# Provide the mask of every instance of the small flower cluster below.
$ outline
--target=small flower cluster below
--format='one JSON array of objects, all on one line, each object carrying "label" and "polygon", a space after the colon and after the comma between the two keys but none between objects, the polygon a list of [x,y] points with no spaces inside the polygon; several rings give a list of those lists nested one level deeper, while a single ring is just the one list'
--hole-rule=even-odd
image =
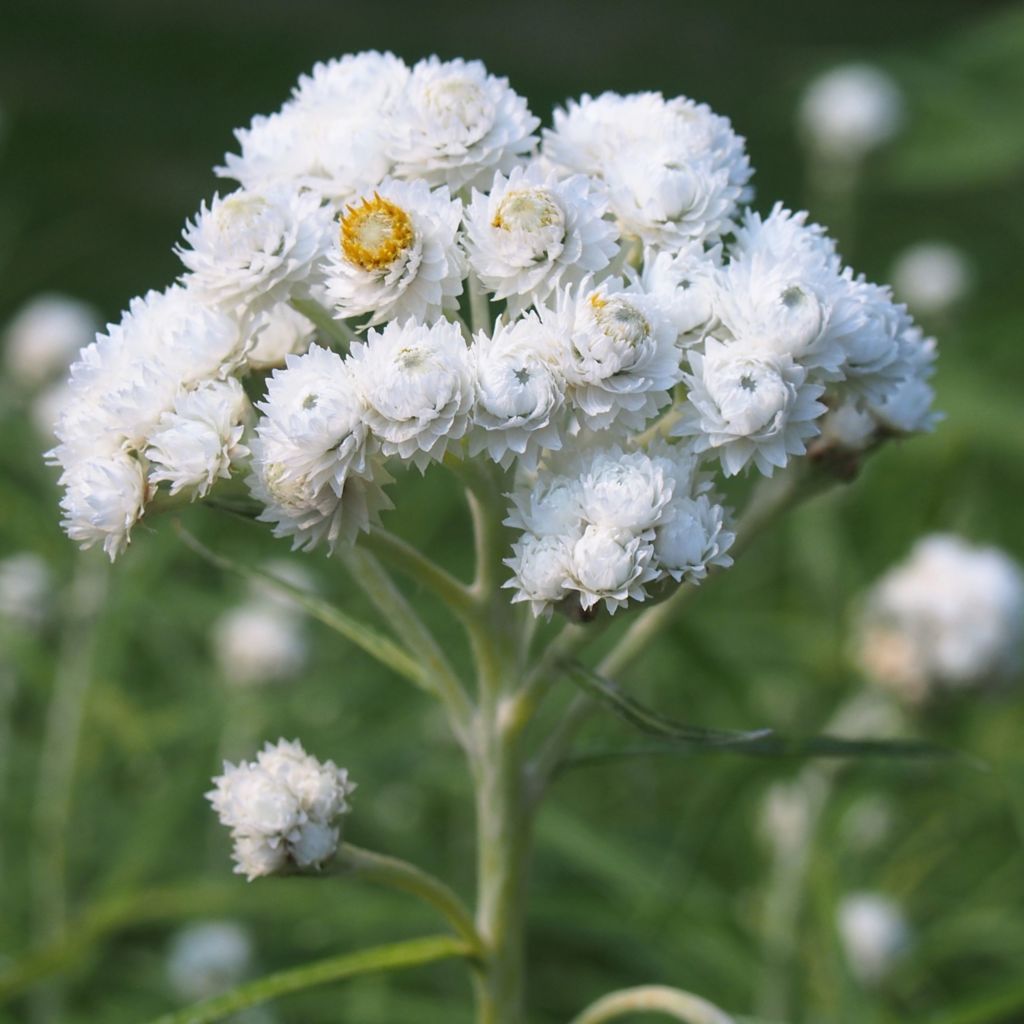
[{"label": "small flower cluster below", "polygon": [[222,823],[231,830],[236,873],[245,875],[248,880],[278,872],[290,865],[299,868],[318,868],[333,857],[340,841],[340,818],[350,809],[346,799],[356,788],[345,771],[330,761],[322,763],[304,751],[299,742],[280,740],[275,745],[268,742],[253,762],[225,763],[224,773],[213,780],[215,788],[206,794]]}]

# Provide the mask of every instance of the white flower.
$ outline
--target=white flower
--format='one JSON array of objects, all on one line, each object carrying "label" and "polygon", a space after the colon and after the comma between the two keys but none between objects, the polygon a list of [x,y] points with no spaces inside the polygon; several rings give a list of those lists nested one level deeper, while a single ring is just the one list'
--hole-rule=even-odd
[{"label": "white flower", "polygon": [[194,497],[205,496],[218,478],[229,479],[232,465],[248,454],[248,449],[240,443],[251,408],[241,385],[235,377],[224,381],[205,382],[192,391],[182,392],[176,401],[174,411],[164,414],[149,440],[146,457],[153,465],[149,475],[150,484],[168,481],[172,495],[184,489],[194,489]]},{"label": "white flower", "polygon": [[392,479],[372,456],[359,388],[350,365],[335,352],[313,345],[304,356],[287,356],[286,369],[273,371],[266,399],[258,405],[262,414],[252,443],[253,473],[248,482],[253,495],[266,507],[258,518],[273,523],[275,536],[292,536],[294,546],[310,549],[325,541],[331,550],[341,540],[350,544],[360,530],[367,531],[380,510],[391,506],[382,489]]},{"label": "white flower", "polygon": [[715,309],[723,329],[736,339],[756,341],[759,346],[790,356],[808,369],[820,369],[831,379],[836,379],[847,355],[847,338],[863,326],[865,298],[854,294],[850,276],[842,273],[834,244],[819,225],[806,223],[806,211],[794,214],[777,203],[767,218],[748,212],[738,232],[730,263],[718,273]]},{"label": "white flower", "polygon": [[364,407],[365,420],[380,443],[383,454],[413,461],[422,471],[431,459],[440,460],[449,444],[465,435],[475,399],[475,380],[467,346],[458,325],[443,320],[429,327],[410,320],[402,324],[391,320],[381,332],[370,330],[366,343],[353,343],[350,362]]},{"label": "white flower", "polygon": [[558,166],[600,177],[607,183],[610,206],[624,233],[636,235],[649,245],[677,249],[688,240],[713,241],[730,229],[739,204],[749,198],[748,182],[752,172],[742,139],[734,133],[728,120],[713,113],[708,107],[681,96],[667,101],[658,92],[622,96],[608,92],[594,99],[587,95],[554,113],[554,129],[544,131],[544,155]]},{"label": "white flower", "polygon": [[510,496],[513,504],[503,524],[542,536],[564,536],[576,540],[580,535],[585,525],[582,510],[582,489],[578,478],[541,472],[529,488],[518,489]]},{"label": "white flower", "polygon": [[508,178],[497,173],[488,195],[475,191],[466,212],[466,244],[471,265],[485,288],[497,299],[507,299],[509,316],[515,316],[532,304],[545,300],[557,287],[580,282],[588,274],[604,270],[618,250],[616,228],[603,218],[608,204],[585,175],[576,175],[560,180],[557,174],[534,165],[514,168]]},{"label": "white flower", "polygon": [[689,390],[681,421],[672,429],[675,434],[693,437],[696,452],[711,450],[720,458],[726,476],[736,475],[751,459],[763,474],[770,476],[775,468],[785,467],[790,455],[801,455],[807,450],[804,441],[820,431],[815,421],[826,409],[818,400],[824,390],[822,385],[808,382],[806,371],[789,357],[748,344],[720,342],[709,337],[703,354],[691,349],[690,362],[693,372],[685,377]]},{"label": "white flower", "polygon": [[943,314],[963,299],[970,290],[972,282],[971,268],[963,252],[951,244],[940,242],[921,242],[909,247],[900,254],[892,270],[893,289],[916,313],[926,316]]},{"label": "white flower", "polygon": [[229,610],[217,619],[213,628],[213,646],[221,672],[229,683],[236,686],[250,686],[291,679],[301,671],[307,659],[307,645],[301,621],[296,615],[284,613],[280,608],[266,602],[252,601]]},{"label": "white flower", "polygon": [[403,92],[403,101],[389,120],[390,138],[389,152],[395,157],[395,176],[412,180],[420,179],[431,185],[447,184],[453,191],[468,186],[489,187],[495,171],[507,173],[534,148],[539,120],[530,113],[524,99],[511,90],[506,79],[489,75],[481,61],[442,61],[434,55],[417,63]]},{"label": "white flower", "polygon": [[583,517],[589,524],[610,529],[621,529],[639,534],[651,529],[658,523],[674,492],[675,480],[666,460],[652,459],[642,451],[626,453],[617,447],[595,451],[586,461],[580,475],[580,504]]},{"label": "white flower", "polygon": [[721,505],[713,503],[705,493],[694,498],[686,497],[674,498],[668,506],[656,531],[654,543],[655,554],[659,567],[677,582],[698,582],[706,578],[709,566],[729,567],[733,560],[727,553],[736,536],[727,528],[725,511]]},{"label": "white flower", "polygon": [[206,794],[222,823],[230,829],[235,842],[236,873],[245,874],[248,880],[283,869],[289,861],[300,867],[319,867],[333,856],[340,840],[340,817],[350,809],[346,799],[355,788],[344,769],[339,769],[332,760],[322,763],[304,751],[299,741],[280,741],[276,744],[267,743],[254,762],[240,762],[237,767],[225,762],[224,773],[213,780],[215,788]]},{"label": "white flower", "polygon": [[628,290],[635,290],[653,297],[676,330],[676,343],[682,347],[697,343],[714,318],[717,283],[717,270],[721,256],[720,247],[708,253],[700,243],[692,242],[686,244],[676,252],[649,250],[644,254],[643,267],[637,283]]},{"label": "white flower", "polygon": [[89,305],[61,294],[44,294],[31,299],[12,318],[3,333],[4,363],[11,380],[19,386],[34,389],[50,379],[65,372],[78,351],[91,343],[99,327],[99,314]]},{"label": "white flower", "polygon": [[70,394],[56,429],[60,443],[52,457],[66,467],[78,457],[88,457],[101,453],[111,454],[123,448],[143,451],[149,435],[166,412],[172,411],[180,391],[209,379],[223,379],[243,362],[248,342],[236,318],[205,307],[191,290],[176,286],[161,293],[153,292],[133,300],[119,324],[108,326],[108,332],[83,350],[71,370]]},{"label": "white flower", "polygon": [[877,985],[907,951],[911,940],[910,931],[901,909],[889,897],[873,892],[856,892],[844,897],[839,906],[837,922],[840,938],[850,966],[857,979],[864,985]]},{"label": "white flower", "polygon": [[400,59],[389,53],[366,52],[315,65],[311,76],[302,76],[292,98],[277,114],[254,117],[249,128],[234,132],[241,146],[241,155],[228,154],[218,174],[238,180],[245,188],[258,190],[283,184],[308,190],[330,201],[341,202],[377,184],[392,170],[385,129],[408,82],[409,70]]},{"label": "white flower", "polygon": [[762,837],[777,857],[788,859],[801,856],[811,836],[814,795],[797,779],[775,782],[767,788],[760,809],[759,829]]},{"label": "white flower", "polygon": [[212,997],[237,985],[246,975],[252,961],[252,944],[248,932],[235,922],[210,920],[190,924],[174,934],[167,962],[167,974],[174,992],[181,1000],[192,1002]]},{"label": "white flower", "polygon": [[573,433],[585,428],[593,431],[606,430],[614,424],[626,430],[640,430],[655,413],[670,400],[671,390],[681,377],[675,327],[654,298],[639,293],[614,290],[619,282],[609,281],[594,288],[586,285],[560,294],[556,308],[542,307],[539,312],[543,324],[560,339],[561,370],[569,386]]},{"label": "white flower", "polygon": [[642,601],[647,596],[643,585],[657,577],[657,571],[652,567],[653,549],[651,543],[627,530],[597,526],[588,526],[573,546],[569,580],[565,583],[568,589],[578,591],[580,604],[583,610],[587,611],[603,600],[609,612],[613,613],[631,600]]},{"label": "white flower", "polygon": [[558,418],[562,410],[565,384],[558,367],[556,343],[533,313],[509,324],[499,321],[492,338],[482,332],[476,336],[470,354],[476,377],[477,399],[473,415],[475,428],[470,437],[470,454],[474,455],[485,449],[493,460],[507,467],[516,456],[526,469],[534,468],[541,449],[558,450],[562,445]]},{"label": "white flower", "polygon": [[109,455],[102,455],[75,461],[61,476],[60,482],[66,490],[60,504],[64,515],[61,525],[70,538],[86,549],[100,542],[111,561],[128,546],[132,527],[142,515],[148,494],[143,469],[139,461],[128,453],[119,452]]},{"label": "white flower", "polygon": [[826,447],[836,446],[851,452],[865,451],[877,437],[878,424],[874,417],[854,400],[846,400],[830,409],[821,420],[821,444]]},{"label": "white flower", "polygon": [[174,250],[191,274],[190,284],[207,303],[228,311],[264,312],[279,303],[307,296],[319,273],[316,266],[329,249],[333,235],[332,210],[322,206],[318,196],[309,192],[301,193],[286,186],[257,191],[242,189],[223,197],[215,195],[209,207],[203,204],[194,221],[187,223],[183,235],[185,245]]},{"label": "white flower", "polygon": [[871,65],[854,63],[838,66],[817,77],[807,87],[799,112],[801,126],[811,145],[827,156],[840,159],[857,160],[887,141],[900,129],[904,118],[903,98],[899,88],[888,74]]},{"label": "white flower", "polygon": [[529,601],[535,617],[544,614],[550,618],[552,607],[566,596],[572,561],[572,541],[568,536],[554,535],[541,536],[526,532],[513,546],[513,556],[503,562],[513,570],[513,577],[502,586],[516,591],[512,599],[513,603]]},{"label": "white flower", "polygon": [[326,286],[328,299],[341,319],[371,314],[369,324],[410,317],[430,322],[457,308],[457,297],[462,293],[463,257],[456,241],[462,213],[460,202],[452,200],[446,187],[432,190],[422,181],[405,182],[386,179],[372,193],[349,205],[340,217],[339,242],[330,252],[326,265]]},{"label": "white flower", "polygon": [[52,574],[45,560],[36,554],[24,551],[0,559],[0,627],[6,624],[35,628],[42,624],[47,615],[53,588]]},{"label": "white flower", "polygon": [[901,334],[897,379],[890,381],[881,394],[873,393],[867,396],[866,407],[884,430],[900,434],[931,431],[941,417],[933,408],[934,392],[928,381],[933,372],[936,348],[934,339],[924,337],[918,328],[911,326]]},{"label": "white flower", "polygon": [[869,592],[859,619],[857,654],[868,675],[913,701],[923,699],[935,688],[960,689],[1009,675],[1019,664],[1024,628],[1024,573],[1010,557],[994,547],[976,547],[952,535],[935,534],[918,541],[906,561],[887,572]]},{"label": "white flower", "polygon": [[249,367],[256,370],[274,368],[283,364],[287,355],[305,353],[316,334],[316,329],[311,321],[286,303],[280,303],[258,316],[253,323],[251,333],[254,340],[252,347],[247,353],[246,362]]}]

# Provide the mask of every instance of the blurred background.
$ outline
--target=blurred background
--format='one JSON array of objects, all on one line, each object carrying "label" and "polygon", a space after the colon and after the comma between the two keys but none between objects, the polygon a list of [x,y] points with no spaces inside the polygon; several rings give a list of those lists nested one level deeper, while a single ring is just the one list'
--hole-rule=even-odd
[{"label": "blurred background", "polygon": [[[15,316],[41,294],[60,293],[87,305],[64,310],[63,336],[117,318],[131,296],[169,284],[180,270],[171,248],[201,199],[224,187],[211,170],[235,144],[230,130],[281,106],[297,76],[318,60],[366,48],[392,49],[411,63],[423,55],[478,57],[513,84],[547,124],[552,105],[586,91],[655,89],[706,101],[747,137],[761,210],[781,200],[830,226],[847,261],[876,281],[891,281],[941,346],[936,385],[945,420],[932,436],[885,447],[857,480],[798,511],[701,593],[680,625],[629,671],[631,690],[669,714],[700,725],[812,735],[852,722],[854,734],[919,736],[969,755],[941,760],[822,762],[715,755],[611,761],[564,775],[539,821],[530,913],[531,1022],[557,1024],[608,989],[652,980],[683,986],[752,1021],[1008,1024],[1024,1019],[1024,697],[1017,680],[907,704],[874,688],[851,654],[855,608],[866,588],[929,531],[951,531],[1022,558],[1024,319],[1021,272],[1024,238],[1024,5],[975,0],[862,0],[857,4],[714,2],[477,5],[200,0],[39,0],[5,7],[0,45],[0,326],[8,339],[0,395],[0,962],[0,1021],[141,1022],[235,979],[433,929],[429,914],[391,894],[336,880],[247,883],[230,874],[228,839],[201,796],[223,757],[249,756],[264,739],[298,736],[313,753],[345,764],[360,785],[347,833],[354,843],[411,858],[472,891],[472,835],[462,763],[433,707],[334,635],[200,563],[162,522],[140,530],[114,573],[59,532],[55,473],[42,464],[45,386],[12,357]],[[469,1021],[469,986],[457,966],[314,989],[246,1018],[288,1024]],[[823,72],[855,61],[889,75],[897,113],[881,136],[839,151],[815,139],[800,111],[808,85]],[[389,528],[466,572],[464,509],[442,472],[403,480]],[[183,519],[212,546],[242,557],[285,560],[329,599],[359,609],[341,567],[318,555],[299,561],[260,527],[194,508]],[[623,722],[604,716],[582,736],[584,750],[616,749],[631,740]],[[255,635],[269,644],[244,665]],[[212,918],[221,928],[181,933]]]}]

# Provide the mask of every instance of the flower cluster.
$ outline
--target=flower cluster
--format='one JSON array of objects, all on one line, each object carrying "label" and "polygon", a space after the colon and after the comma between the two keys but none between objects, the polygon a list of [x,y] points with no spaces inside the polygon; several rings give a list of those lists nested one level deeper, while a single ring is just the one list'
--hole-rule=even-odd
[{"label": "flower cluster", "polygon": [[937,689],[959,689],[1007,676],[1019,666],[1024,630],[1024,571],[1007,555],[997,548],[973,546],[954,535],[936,534],[920,539],[904,562],[888,571],[868,592],[861,611],[856,640],[856,656],[869,676],[911,702],[921,701]]},{"label": "flower cluster", "polygon": [[[764,217],[748,208],[752,170],[744,142],[726,119],[691,99],[606,93],[566,104],[543,131],[521,97],[478,62],[429,58],[409,67],[393,55],[369,52],[318,65],[280,110],[235,133],[241,148],[219,170],[241,186],[202,205],[177,250],[186,270],[177,285],[139,300],[78,359],[52,457],[63,469],[65,528],[74,539],[120,554],[139,518],[161,493],[202,498],[224,477],[246,479],[262,520],[299,548],[350,544],[379,521],[396,468],[481,457],[509,472],[510,523],[523,531],[513,550],[511,589],[540,615],[565,602],[614,610],[668,580],[698,582],[711,566],[727,564],[728,515],[711,490],[711,474],[771,473],[817,444],[859,453],[884,437],[930,428],[934,348],[888,291],[847,268],[823,228],[778,205]],[[537,508],[564,494],[564,518],[553,526]],[[622,489],[637,486],[636,508],[621,508]]]},{"label": "flower cluster", "polygon": [[250,879],[280,871],[289,865],[301,868],[318,868],[335,854],[340,838],[340,817],[350,809],[345,799],[355,788],[345,769],[339,769],[333,761],[321,762],[305,752],[299,742],[281,740],[276,744],[267,743],[254,762],[240,762],[237,767],[225,762],[224,773],[213,780],[215,788],[206,794],[222,823],[230,829],[234,842],[235,871]]}]

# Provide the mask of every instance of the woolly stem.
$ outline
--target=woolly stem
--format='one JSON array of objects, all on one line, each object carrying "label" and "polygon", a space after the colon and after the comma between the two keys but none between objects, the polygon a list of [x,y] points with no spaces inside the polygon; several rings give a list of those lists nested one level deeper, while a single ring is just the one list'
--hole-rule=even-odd
[{"label": "woolly stem", "polygon": [[691,1024],[735,1024],[732,1018],[704,999],[681,990],[662,986],[641,986],[612,993],[600,999],[574,1018],[571,1024],[600,1024],[623,1016],[641,1013],[658,1013]]},{"label": "woolly stem", "polygon": [[492,324],[489,304],[486,294],[474,272],[470,271],[467,280],[467,288],[469,301],[470,323],[473,334],[482,331],[489,334],[492,329]]},{"label": "woolly stem", "polygon": [[402,860],[363,849],[348,843],[343,843],[327,870],[345,877],[351,876],[413,895],[440,912],[456,933],[474,950],[479,950],[480,941],[470,913],[456,893],[440,880],[412,864]]}]

